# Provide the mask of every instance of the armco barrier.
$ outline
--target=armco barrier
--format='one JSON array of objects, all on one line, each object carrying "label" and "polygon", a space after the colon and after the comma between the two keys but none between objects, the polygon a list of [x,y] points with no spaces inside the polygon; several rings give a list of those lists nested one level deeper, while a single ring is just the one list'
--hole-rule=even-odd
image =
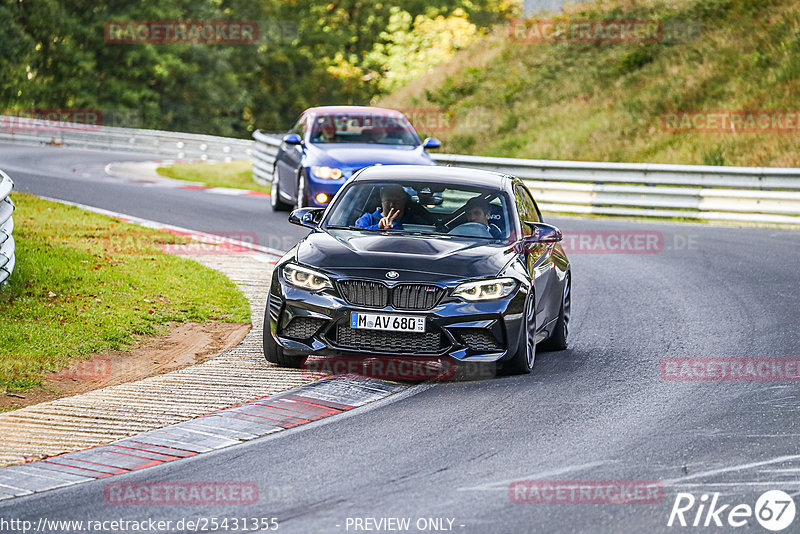
[{"label": "armco barrier", "polygon": [[[648,217],[679,217],[695,219],[800,225],[800,169],[760,168],[535,160],[446,154],[432,154],[437,163],[491,170],[517,176],[526,181],[543,210],[551,212]],[[29,119],[21,122],[12,117],[0,116],[0,141],[28,144],[51,144],[82,148],[126,151],[177,159],[224,160],[251,159],[256,181],[265,185],[271,183],[274,159],[281,142],[281,136],[256,131],[253,135],[254,141],[192,134],[112,127],[91,127],[67,123],[54,123]]]},{"label": "armco barrier", "polygon": [[[490,170],[520,177],[525,180],[542,210],[551,212],[645,217],[677,217],[710,220],[800,225],[800,169],[729,167],[535,160],[444,154],[432,154],[433,159],[442,164]],[[256,143],[253,153],[253,167],[257,182],[268,183],[271,178],[275,154],[281,137],[257,132],[253,133]]]},{"label": "armco barrier", "polygon": [[256,181],[263,185],[270,185],[272,178],[274,162],[278,149],[281,145],[281,136],[268,134],[263,133],[259,131],[254,131],[253,136],[256,142],[252,154],[252,162],[253,176]]},{"label": "armco barrier", "polygon": [[651,217],[683,217],[696,219],[800,225],[800,169],[673,165],[533,160],[441,154],[433,157],[438,163],[485,169],[514,175],[524,179],[543,210],[553,212]]},{"label": "armco barrier", "polygon": [[0,170],[0,287],[11,275],[15,265],[15,243],[12,235],[14,224],[12,214],[14,210],[14,205],[9,196],[13,188],[13,181],[4,172]]},{"label": "armco barrier", "polygon": [[169,132],[153,130],[87,125],[75,123],[57,122],[3,115],[0,119],[0,142],[9,142],[32,145],[51,145],[77,148],[111,150],[125,152],[133,152],[180,160],[187,159],[227,161],[250,158],[253,141],[249,140],[194,134]]}]

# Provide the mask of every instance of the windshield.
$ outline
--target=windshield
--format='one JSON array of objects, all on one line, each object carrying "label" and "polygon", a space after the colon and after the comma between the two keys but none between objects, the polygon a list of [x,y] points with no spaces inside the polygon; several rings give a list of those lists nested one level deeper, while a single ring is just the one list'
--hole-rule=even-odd
[{"label": "windshield", "polygon": [[349,113],[343,113],[317,116],[313,123],[310,140],[314,143],[359,143],[388,145],[419,146],[419,139],[410,123],[404,116],[375,113]]},{"label": "windshield", "polygon": [[510,232],[509,204],[503,191],[486,187],[397,181],[393,182],[361,182],[350,185],[331,207],[324,224],[328,229],[339,228],[455,236],[464,238],[487,239],[507,239]]}]

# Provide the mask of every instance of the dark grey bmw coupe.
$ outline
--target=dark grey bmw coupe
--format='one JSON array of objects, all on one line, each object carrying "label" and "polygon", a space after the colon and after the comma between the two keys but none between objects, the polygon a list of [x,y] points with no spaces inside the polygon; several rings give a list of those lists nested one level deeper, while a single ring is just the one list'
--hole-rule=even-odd
[{"label": "dark grey bmw coupe", "polygon": [[312,230],[276,264],[266,307],[263,346],[266,360],[288,367],[301,367],[308,357],[362,357],[366,355],[396,359],[410,358],[464,362],[497,362],[506,372],[529,373],[533,366],[538,343],[540,350],[564,350],[567,346],[571,305],[571,268],[560,242],[563,234],[554,226],[544,223],[533,197],[520,179],[499,173],[454,167],[418,166],[376,166],[361,170],[342,187],[328,207],[295,209],[289,220]]}]

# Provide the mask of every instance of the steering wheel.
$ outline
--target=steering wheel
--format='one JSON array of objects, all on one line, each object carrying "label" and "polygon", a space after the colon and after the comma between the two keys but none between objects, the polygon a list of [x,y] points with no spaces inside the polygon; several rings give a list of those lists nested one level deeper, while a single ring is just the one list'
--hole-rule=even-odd
[{"label": "steering wheel", "polygon": [[487,226],[481,223],[475,222],[467,222],[459,225],[448,232],[448,234],[469,237],[484,237],[491,238],[492,236]]}]

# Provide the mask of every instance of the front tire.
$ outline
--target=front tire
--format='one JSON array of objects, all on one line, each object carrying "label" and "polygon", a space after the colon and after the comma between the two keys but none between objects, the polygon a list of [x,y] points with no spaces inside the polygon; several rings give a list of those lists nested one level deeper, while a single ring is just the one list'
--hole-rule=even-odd
[{"label": "front tire", "polygon": [[270,198],[270,202],[273,212],[290,211],[291,205],[282,201],[280,197],[280,185],[279,174],[276,166],[274,166],[271,184]]},{"label": "front tire", "polygon": [[297,194],[295,209],[299,209],[307,207],[309,205],[307,197],[308,185],[307,178],[304,173],[302,168],[298,177]]},{"label": "front tire", "polygon": [[281,367],[292,368],[302,368],[308,356],[302,356],[286,355],[283,349],[272,336],[270,328],[269,305],[267,305],[267,310],[265,314],[265,318],[263,334],[263,351],[265,358],[268,362],[274,363]]},{"label": "front tire", "polygon": [[568,276],[566,280],[558,318],[554,331],[550,338],[542,344],[542,350],[547,351],[560,351],[568,349],[569,322],[571,311],[571,278]]},{"label": "front tire", "polygon": [[536,342],[535,335],[536,331],[535,300],[532,292],[526,301],[524,318],[522,339],[516,352],[512,359],[507,362],[504,367],[509,374],[530,374],[534,364],[536,352]]}]

